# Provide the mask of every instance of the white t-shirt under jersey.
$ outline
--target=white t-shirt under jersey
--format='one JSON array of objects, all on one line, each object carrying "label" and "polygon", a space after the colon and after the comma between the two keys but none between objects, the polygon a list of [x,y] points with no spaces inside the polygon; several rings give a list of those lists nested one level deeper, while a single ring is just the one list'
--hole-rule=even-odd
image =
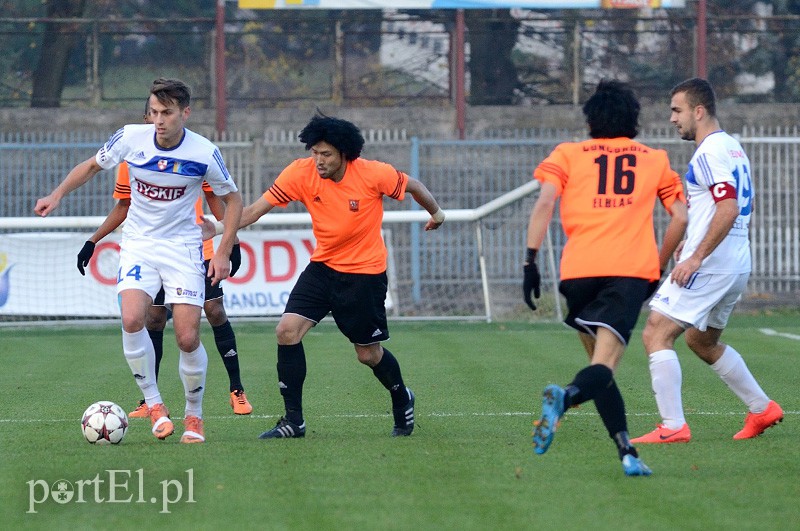
[{"label": "white t-shirt under jersey", "polygon": [[753,202],[753,191],[749,159],[738,141],[723,131],[717,131],[705,138],[698,147],[690,161],[688,171],[685,177],[689,217],[686,240],[681,256],[690,257],[706,234],[715,211],[713,188],[718,183],[731,183],[737,190],[739,214],[732,228],[724,239],[718,246],[703,262],[699,271],[706,273],[746,273],[751,271],[751,254],[748,234]]},{"label": "white t-shirt under jersey", "polygon": [[114,133],[96,155],[97,164],[108,170],[125,160],[129,166],[131,194],[131,205],[123,231],[123,239],[150,238],[185,243],[200,243],[201,231],[196,222],[195,203],[200,195],[203,181],[207,181],[217,195],[225,195],[238,190],[226,168],[218,148],[207,139],[187,129],[181,142],[175,147],[168,149],[159,148],[155,140],[155,127],[150,124],[130,124]]}]

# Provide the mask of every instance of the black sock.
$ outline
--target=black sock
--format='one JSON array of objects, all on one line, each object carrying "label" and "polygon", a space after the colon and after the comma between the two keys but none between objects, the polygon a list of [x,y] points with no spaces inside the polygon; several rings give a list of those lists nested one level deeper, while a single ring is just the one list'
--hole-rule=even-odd
[{"label": "black sock", "polygon": [[155,371],[156,381],[158,378],[159,370],[161,361],[163,356],[163,330],[157,331],[152,331],[148,330],[148,334],[150,337],[153,344],[154,349],[155,353]]},{"label": "black sock", "polygon": [[612,438],[617,446],[619,457],[621,461],[625,455],[631,455],[638,458],[638,453],[635,447],[630,442],[628,431],[622,431],[615,434]]},{"label": "black sock", "polygon": [[387,349],[383,347],[383,355],[381,361],[376,365],[372,369],[375,376],[390,393],[392,401],[393,408],[402,408],[408,405],[409,397],[404,383],[402,377],[400,367],[398,362],[391,352]]},{"label": "black sock", "polygon": [[278,345],[277,354],[277,369],[280,392],[284,401],[286,412],[286,419],[295,424],[299,425],[303,423],[302,400],[302,389],[306,374],[306,360],[302,342],[292,345]]},{"label": "black sock", "polygon": [[635,448],[631,444],[628,435],[624,401],[614,379],[606,391],[597,395],[594,400],[596,408],[610,436],[617,446],[620,458],[627,454],[631,454],[638,458]]},{"label": "black sock", "polygon": [[223,324],[212,328],[216,345],[226,369],[229,379],[231,392],[235,390],[244,390],[240,378],[240,372],[235,334],[229,321],[227,321]]},{"label": "black sock", "polygon": [[564,404],[565,410],[571,406],[580,404],[587,401],[592,400],[600,393],[607,389],[613,380],[613,373],[606,365],[597,364],[588,366],[580,370],[575,376],[572,382],[565,387],[566,395],[565,393]]}]

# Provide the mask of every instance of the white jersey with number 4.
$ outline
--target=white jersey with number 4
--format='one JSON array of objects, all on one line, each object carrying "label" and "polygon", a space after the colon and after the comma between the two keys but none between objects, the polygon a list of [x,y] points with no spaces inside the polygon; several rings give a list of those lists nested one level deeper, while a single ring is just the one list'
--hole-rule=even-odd
[{"label": "white jersey with number 4", "polygon": [[185,128],[184,137],[178,145],[169,149],[160,148],[156,143],[154,126],[150,124],[130,124],[114,133],[96,155],[96,162],[105,169],[111,169],[124,160],[129,164],[131,195],[131,205],[123,231],[123,239],[150,238],[175,242],[199,244],[201,240],[201,231],[196,222],[195,203],[200,195],[203,181],[207,181],[217,195],[225,195],[238,190],[226,168],[218,148],[207,139]]},{"label": "white jersey with number 4", "polygon": [[723,183],[731,183],[737,191],[739,214],[732,228],[724,239],[709,256],[704,259],[699,271],[706,273],[746,273],[751,271],[751,259],[749,239],[749,226],[752,210],[753,192],[749,159],[738,141],[723,131],[717,131],[706,137],[698,147],[690,161],[688,171],[685,177],[689,217],[686,240],[681,257],[690,257],[706,234],[715,211],[715,203],[713,195]]}]

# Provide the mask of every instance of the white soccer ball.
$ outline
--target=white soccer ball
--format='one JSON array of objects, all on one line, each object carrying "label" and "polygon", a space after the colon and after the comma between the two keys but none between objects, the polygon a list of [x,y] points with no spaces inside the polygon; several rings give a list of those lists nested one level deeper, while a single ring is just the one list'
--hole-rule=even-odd
[{"label": "white soccer ball", "polygon": [[128,419],[126,414],[120,406],[111,401],[98,401],[89,406],[84,413],[81,422],[82,433],[89,443],[101,445],[114,444],[121,442],[128,428]]}]

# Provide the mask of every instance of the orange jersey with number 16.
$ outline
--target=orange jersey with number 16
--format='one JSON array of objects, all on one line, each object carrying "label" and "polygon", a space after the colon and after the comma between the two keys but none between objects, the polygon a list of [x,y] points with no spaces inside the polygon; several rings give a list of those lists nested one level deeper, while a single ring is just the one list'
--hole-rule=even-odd
[{"label": "orange jersey with number 16", "polygon": [[554,185],[560,198],[560,218],[567,237],[561,260],[561,279],[609,276],[642,278],[655,281],[660,278],[658,252],[653,223],[653,212],[656,199],[668,210],[675,201],[685,202],[682,183],[677,173],[670,168],[667,152],[655,149],[628,138],[609,139],[593,139],[575,143],[562,143],[535,169],[534,179]]}]

